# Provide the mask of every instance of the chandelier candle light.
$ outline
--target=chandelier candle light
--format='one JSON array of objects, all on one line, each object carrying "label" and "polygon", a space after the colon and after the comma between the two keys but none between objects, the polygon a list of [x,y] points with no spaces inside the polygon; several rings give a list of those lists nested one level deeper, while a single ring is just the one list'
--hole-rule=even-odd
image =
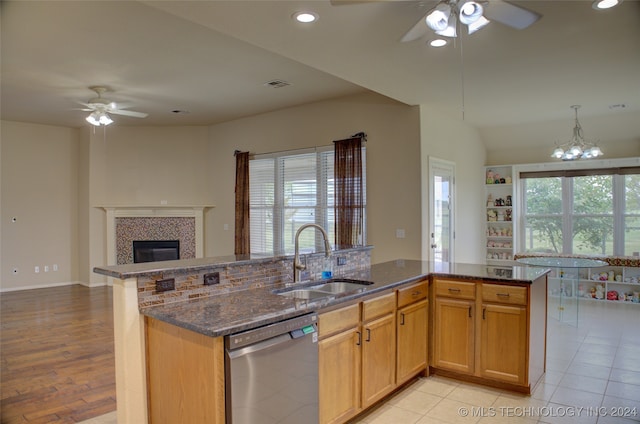
[{"label": "chandelier candle light", "polygon": [[594,143],[589,143],[584,140],[583,131],[578,119],[578,109],[582,106],[578,105],[572,105],[571,107],[575,112],[575,125],[573,129],[573,135],[571,140],[565,143],[561,144],[556,143],[556,147],[551,156],[553,158],[560,159],[564,161],[570,161],[580,159],[592,159],[603,155],[603,153],[599,147]]}]

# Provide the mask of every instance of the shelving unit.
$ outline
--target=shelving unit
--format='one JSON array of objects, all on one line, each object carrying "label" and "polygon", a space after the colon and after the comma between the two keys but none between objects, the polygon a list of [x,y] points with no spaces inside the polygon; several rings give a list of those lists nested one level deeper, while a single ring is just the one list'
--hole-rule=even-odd
[{"label": "shelving unit", "polygon": [[568,299],[577,298],[598,302],[603,301],[640,305],[640,268],[632,267],[609,266],[600,268],[588,268],[581,270],[577,276],[575,271],[552,270],[549,276],[549,297],[555,297],[563,296]]},{"label": "shelving unit", "polygon": [[486,201],[485,208],[486,261],[488,265],[496,265],[511,266],[516,245],[515,240],[514,222],[516,218],[513,168],[509,166],[494,166],[485,168],[485,197]]}]

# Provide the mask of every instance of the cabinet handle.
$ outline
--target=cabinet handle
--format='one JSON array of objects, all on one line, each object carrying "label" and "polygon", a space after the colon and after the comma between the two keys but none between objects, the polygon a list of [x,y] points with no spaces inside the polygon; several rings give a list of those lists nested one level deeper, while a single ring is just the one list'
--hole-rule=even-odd
[{"label": "cabinet handle", "polygon": [[486,308],[483,308],[482,313],[482,318],[483,320],[486,319],[485,316]]},{"label": "cabinet handle", "polygon": [[372,341],[371,340],[371,336],[370,329],[368,328],[366,329],[367,333],[367,337],[365,341],[368,342]]},{"label": "cabinet handle", "polygon": [[471,319],[472,315],[472,308],[470,305],[468,309],[469,315],[468,315]]},{"label": "cabinet handle", "polygon": [[405,315],[406,314],[402,313],[399,315],[401,316],[401,320],[400,325],[405,325]]},{"label": "cabinet handle", "polygon": [[497,296],[502,297],[508,297],[511,295],[508,293],[497,293]]},{"label": "cabinet handle", "polygon": [[448,288],[448,291],[454,293],[460,293],[461,290],[458,288]]},{"label": "cabinet handle", "polygon": [[357,332],[358,338],[358,340],[356,344],[358,346],[360,346],[362,342],[362,335],[360,331]]}]

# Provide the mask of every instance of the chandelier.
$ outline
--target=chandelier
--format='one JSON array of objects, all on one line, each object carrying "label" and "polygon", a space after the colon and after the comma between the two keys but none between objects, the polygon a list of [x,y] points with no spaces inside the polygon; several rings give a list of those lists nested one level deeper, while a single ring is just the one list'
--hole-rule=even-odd
[{"label": "chandelier", "polygon": [[556,147],[551,155],[552,158],[560,159],[564,161],[570,161],[580,159],[592,159],[603,155],[603,153],[599,147],[594,143],[589,143],[584,140],[583,131],[578,120],[578,109],[582,106],[578,105],[572,105],[571,107],[575,112],[575,125],[573,129],[573,136],[568,142],[561,144],[556,143]]},{"label": "chandelier", "polygon": [[425,19],[427,24],[436,34],[448,37],[457,37],[456,23],[458,19],[463,24],[467,25],[469,34],[471,34],[490,22],[483,16],[484,8],[479,2],[467,0],[442,0]]}]

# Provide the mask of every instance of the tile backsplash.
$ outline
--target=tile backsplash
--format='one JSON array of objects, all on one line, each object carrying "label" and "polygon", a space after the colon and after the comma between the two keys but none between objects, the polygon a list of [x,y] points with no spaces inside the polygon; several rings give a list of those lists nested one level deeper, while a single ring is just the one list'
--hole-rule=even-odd
[{"label": "tile backsplash", "polygon": [[[243,261],[236,263],[226,263],[219,265],[212,264],[210,268],[202,269],[197,272],[180,269],[137,278],[138,293],[138,304],[140,308],[210,296],[237,290],[242,290],[267,286],[277,287],[293,283],[293,256],[287,256],[251,261]],[[333,275],[340,276],[351,275],[358,272],[367,273],[370,267],[370,247],[355,248],[335,251],[331,256]],[[324,267],[325,259],[324,253],[315,253],[303,256],[303,263],[306,263],[309,274],[309,280],[319,280]],[[160,292],[156,292],[156,280],[175,278],[175,290]],[[204,274],[219,273],[219,283],[212,285],[204,285]],[[337,265],[338,257],[345,265]]]}]

